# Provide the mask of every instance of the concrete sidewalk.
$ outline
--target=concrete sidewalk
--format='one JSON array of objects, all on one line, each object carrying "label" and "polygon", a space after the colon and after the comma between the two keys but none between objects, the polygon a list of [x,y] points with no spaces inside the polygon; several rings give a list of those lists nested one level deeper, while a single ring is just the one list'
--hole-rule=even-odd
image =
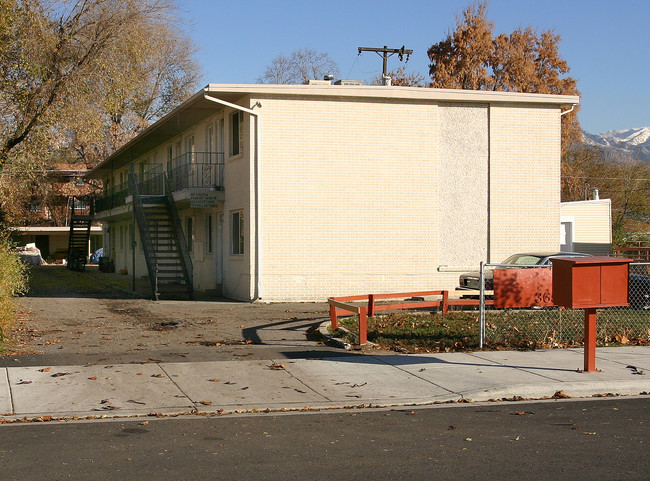
[{"label": "concrete sidewalk", "polygon": [[417,405],[466,399],[478,401],[517,397],[538,399],[553,396],[558,390],[571,397],[588,397],[607,394],[641,395],[650,393],[650,346],[597,349],[597,368],[602,372],[582,373],[583,349],[457,353],[422,355],[384,355],[342,354],[334,357],[266,360],[71,366],[9,367],[0,369],[0,420],[43,417],[134,416],[138,415],[224,412],[332,408],[366,405],[386,406]]}]

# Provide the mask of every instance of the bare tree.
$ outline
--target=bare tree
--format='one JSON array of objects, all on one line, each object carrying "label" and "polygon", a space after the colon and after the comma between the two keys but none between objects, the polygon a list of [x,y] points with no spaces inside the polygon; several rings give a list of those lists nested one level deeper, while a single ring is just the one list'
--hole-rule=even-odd
[{"label": "bare tree", "polygon": [[319,52],[306,48],[293,51],[289,57],[281,55],[274,58],[266,68],[264,74],[256,80],[260,83],[277,84],[302,84],[307,82],[311,79],[321,79],[326,75],[330,74],[336,76],[341,73],[335,61],[326,52]]},{"label": "bare tree", "polygon": [[[425,78],[420,74],[416,72],[408,73],[403,66],[388,73],[387,76],[391,78],[391,86],[425,87]],[[374,78],[371,82],[372,85],[383,85],[383,81],[382,76]]]},{"label": "bare tree", "polygon": [[[137,70],[137,62],[123,63],[135,52],[141,60],[149,52],[161,53],[157,45],[153,45],[156,34],[165,28],[164,35],[176,30],[178,24],[174,19],[175,5],[174,0],[5,0],[0,0],[0,10],[4,21],[0,21],[0,76],[1,80],[0,89],[0,169],[5,164],[14,149],[38,134],[49,135],[49,129],[66,117],[61,113],[73,104],[81,105],[92,92],[92,87],[100,80],[107,69],[111,69],[120,76],[131,79],[126,84],[134,83],[142,72]],[[149,41],[137,46],[135,39]],[[166,97],[157,89],[159,100]],[[155,77],[155,72],[151,71],[148,78]],[[164,78],[170,79],[168,71]]]},{"label": "bare tree", "polygon": [[194,59],[194,47],[186,34],[174,0],[0,0],[0,176],[5,169],[10,175],[2,179],[12,182],[12,186],[3,185],[0,212],[12,210],[14,219],[21,218],[20,207],[25,191],[46,192],[39,183],[47,183],[48,179],[14,174],[31,170],[50,171],[59,164],[92,166],[184,100],[195,91],[200,71]]}]

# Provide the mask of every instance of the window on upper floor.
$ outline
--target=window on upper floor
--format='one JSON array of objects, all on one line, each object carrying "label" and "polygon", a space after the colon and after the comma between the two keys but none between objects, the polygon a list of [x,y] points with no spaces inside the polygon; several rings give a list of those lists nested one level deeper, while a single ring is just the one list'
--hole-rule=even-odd
[{"label": "window on upper floor", "polygon": [[173,158],[173,149],[171,145],[167,147],[166,170],[169,172],[173,169],[173,164],[172,166]]},{"label": "window on upper floor", "polygon": [[195,161],[195,142],[194,135],[190,135],[192,136],[187,137],[185,143],[185,149],[187,157],[186,156],[186,161],[194,163]]},{"label": "window on upper floor", "polygon": [[230,157],[235,156],[241,154],[243,151],[243,112],[237,111],[231,114],[230,121]]}]

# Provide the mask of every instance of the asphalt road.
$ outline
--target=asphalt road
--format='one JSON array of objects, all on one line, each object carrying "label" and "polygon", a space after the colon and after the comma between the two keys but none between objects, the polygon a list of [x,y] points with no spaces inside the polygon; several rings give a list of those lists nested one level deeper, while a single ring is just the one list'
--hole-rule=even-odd
[{"label": "asphalt road", "polygon": [[650,414],[650,399],[607,398],[598,400],[469,405],[418,409],[336,411],[303,414],[227,416],[215,418],[182,417],[170,419],[148,419],[62,423],[0,425],[0,463],[2,480],[57,480],[70,479],[163,481],[168,480],[244,479],[303,480],[362,479],[382,480],[433,479],[514,479],[537,480],[562,479],[647,479],[650,468],[648,453]]}]

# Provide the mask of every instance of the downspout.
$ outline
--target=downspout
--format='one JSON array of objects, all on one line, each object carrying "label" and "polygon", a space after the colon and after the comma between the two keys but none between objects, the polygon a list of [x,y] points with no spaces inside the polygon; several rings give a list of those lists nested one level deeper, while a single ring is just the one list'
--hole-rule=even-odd
[{"label": "downspout", "polygon": [[563,116],[573,111],[578,104],[576,102],[574,105],[573,103],[570,109],[560,113],[560,116]]},{"label": "downspout", "polygon": [[[250,114],[254,119],[255,123],[254,174],[255,180],[254,184],[255,206],[255,270],[256,280],[254,298],[253,300],[258,300],[262,298],[262,286],[261,263],[262,254],[261,249],[260,203],[260,184],[259,151],[259,115],[252,108],[248,108],[210,96],[204,92],[204,98],[224,106]],[[261,107],[261,102],[256,102],[253,107]]]}]

